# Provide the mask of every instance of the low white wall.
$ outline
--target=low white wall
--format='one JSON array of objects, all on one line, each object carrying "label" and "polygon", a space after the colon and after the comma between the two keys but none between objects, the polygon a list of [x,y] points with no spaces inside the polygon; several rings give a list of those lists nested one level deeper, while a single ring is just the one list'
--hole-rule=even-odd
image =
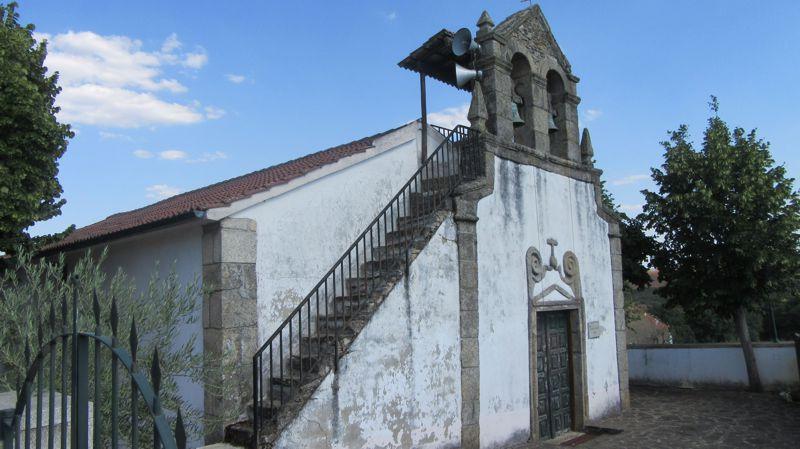
[{"label": "low white wall", "polygon": [[[748,379],[741,347],[737,344],[697,344],[695,345],[632,345],[628,347],[629,373],[631,383],[679,386],[702,386],[747,387]],[[762,383],[768,389],[775,389],[798,386],[798,368],[794,343],[754,343],[756,359]]]},{"label": "low white wall", "polygon": [[412,264],[409,276],[395,286],[341,360],[338,374],[329,374],[295,420],[290,423],[276,443],[275,448],[446,448],[459,447],[461,425],[458,261],[454,222],[449,217]]},{"label": "low white wall", "polygon": [[[480,396],[481,447],[490,448],[526,442],[530,434],[529,311],[526,271],[526,251],[531,246],[537,247],[547,262],[550,254],[547,238],[556,238],[556,256],[560,264],[565,251],[574,251],[579,261],[586,322],[597,322],[601,329],[599,338],[585,339],[588,401],[587,418],[594,419],[618,411],[620,402],[617,365],[611,265],[607,223],[598,216],[593,184],[580,181],[496,157],[494,193],[478,203],[477,242],[479,282]],[[537,294],[559,278],[553,274],[535,287]]]}]

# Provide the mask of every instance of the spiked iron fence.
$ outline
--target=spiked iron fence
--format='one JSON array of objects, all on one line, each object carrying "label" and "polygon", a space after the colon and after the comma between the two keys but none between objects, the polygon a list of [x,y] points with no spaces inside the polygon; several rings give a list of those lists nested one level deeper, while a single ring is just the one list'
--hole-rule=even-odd
[{"label": "spiked iron fence", "polygon": [[253,445],[257,444],[259,437],[269,423],[276,422],[279,410],[311,379],[320,377],[330,369],[336,370],[343,346],[340,341],[353,337],[345,335],[349,322],[364,319],[365,299],[370,300],[384,285],[382,281],[393,276],[399,276],[408,270],[409,254],[416,242],[428,229],[432,214],[441,209],[461,183],[483,175],[484,160],[477,144],[477,132],[459,125],[455,130],[434,127],[445,138],[339,259],[258,350],[253,357]]},{"label": "spiked iron fence", "polygon": [[[61,303],[60,320],[56,319],[55,308],[51,302],[46,336],[44,327],[40,322],[37,334],[38,351],[32,356],[29,341],[25,342],[25,360],[28,367],[24,380],[17,390],[18,396],[13,416],[0,423],[0,431],[4,449],[37,448],[81,449],[109,447],[115,449],[121,446],[133,449],[138,447],[144,427],[152,425],[152,447],[156,449],[186,449],[186,434],[181,411],[177,410],[174,431],[170,428],[159,398],[162,377],[158,353],[154,351],[150,367],[150,378],[140,371],[137,361],[138,338],[135,321],[131,322],[129,350],[122,347],[117,337],[118,317],[116,301],[112,301],[108,322],[112,332],[111,336],[101,336],[100,306],[95,292],[93,299],[95,333],[78,331],[78,294],[74,293],[70,320],[68,300],[64,298]],[[130,384],[130,410],[125,414],[128,418],[123,422],[120,406],[120,384],[123,380]],[[110,354],[111,386],[102,385],[101,373]],[[111,414],[109,422],[104,422],[100,406],[106,401],[110,402]],[[147,409],[146,416],[140,421],[141,408]],[[142,408],[139,404],[140,396],[143,401]],[[121,425],[126,431],[121,433]],[[90,409],[92,414],[90,427]]]}]

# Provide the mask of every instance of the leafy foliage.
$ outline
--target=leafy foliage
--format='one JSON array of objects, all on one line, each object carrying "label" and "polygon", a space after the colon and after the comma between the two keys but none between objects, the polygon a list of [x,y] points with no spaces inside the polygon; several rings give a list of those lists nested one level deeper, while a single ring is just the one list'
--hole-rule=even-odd
[{"label": "leafy foliage", "polygon": [[37,43],[33,37],[34,25],[21,26],[18,21],[19,16],[16,12],[16,2],[5,5],[0,4],[0,251],[10,253],[20,244],[34,246],[43,242],[30,238],[26,231],[31,224],[59,215],[65,200],[59,198],[63,191],[58,179],[58,160],[65,153],[69,138],[75,137],[68,124],[60,124],[55,116],[60,109],[53,104],[61,88],[57,86],[58,74],[48,75],[44,62],[47,52],[45,42]]},{"label": "leafy foliage", "polygon": [[[716,115],[709,119],[702,150],[694,150],[685,125],[672,133],[669,141],[663,142],[665,162],[660,169],[652,169],[652,177],[660,189],[656,192],[643,190],[646,201],[643,217],[647,226],[655,230],[663,239],[654,252],[653,264],[659,268],[660,278],[668,283],[660,291],[669,301],[669,305],[681,305],[689,314],[701,314],[710,309],[722,318],[731,317],[739,306],[751,310],[759,308],[767,295],[786,291],[793,283],[800,264],[798,233],[800,229],[800,198],[793,188],[793,179],[786,177],[785,167],[774,164],[767,143],[757,138],[755,131],[747,133],[741,128],[730,130],[725,122]],[[716,99],[712,99],[712,110],[717,113]]]},{"label": "leafy foliage", "polygon": [[634,286],[640,290],[649,284],[651,280],[647,270],[648,261],[655,248],[655,241],[652,236],[646,234],[643,220],[640,216],[631,217],[619,210],[612,195],[605,189],[605,182],[601,181],[601,195],[603,203],[608,209],[616,214],[620,221],[620,229],[622,253],[623,280],[626,284]]},{"label": "leafy foliage", "polygon": [[[230,369],[229,365],[211,363],[203,353],[195,350],[196,336],[182,331],[182,327],[197,322],[196,304],[202,292],[197,281],[183,285],[173,268],[165,278],[152,274],[145,289],[137,290],[132,280],[120,270],[108,277],[102,268],[106,253],[93,257],[88,253],[71,267],[62,258],[52,261],[32,259],[30,252],[21,249],[14,261],[16,265],[0,274],[0,364],[6,371],[0,370],[0,390],[16,389],[28,366],[22,349],[28,343],[32,354],[53,336],[72,330],[71,316],[65,321],[61,318],[62,302],[66,299],[71,315],[73,295],[77,295],[79,330],[111,335],[110,317],[113,298],[118,311],[118,341],[128,352],[131,324],[134,318],[138,337],[138,370],[148,372],[153,351],[158,349],[162,376],[160,396],[164,410],[182,410],[189,431],[196,430],[201,414],[178,394],[178,384],[182,379],[202,382],[209,391],[226,391],[227,386],[214,384],[212,379],[221,378],[204,367],[204,359],[208,366],[218,366],[222,369]],[[104,400],[99,401],[104,423],[109,423],[111,414],[109,398],[111,381],[110,356],[109,351],[103,351],[104,362],[101,377]],[[130,420],[130,383],[120,375],[120,416],[123,423]],[[94,320],[93,292],[97,292],[101,320],[99,330]],[[151,425],[142,419],[141,436],[151,438]],[[143,401],[139,400],[140,409],[139,416],[146,416]],[[107,425],[103,430],[107,439],[109,430]],[[60,367],[60,350],[56,366]],[[156,265],[153,273],[159,273]],[[41,326],[43,335],[38,335]]]}]

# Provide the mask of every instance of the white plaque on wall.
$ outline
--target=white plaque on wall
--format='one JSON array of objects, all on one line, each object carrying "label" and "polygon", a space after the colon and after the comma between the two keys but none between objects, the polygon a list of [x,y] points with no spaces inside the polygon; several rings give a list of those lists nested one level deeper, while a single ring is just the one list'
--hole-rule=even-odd
[{"label": "white plaque on wall", "polygon": [[592,321],[587,323],[588,334],[588,338],[591,339],[598,338],[602,334],[603,330],[598,321]]}]

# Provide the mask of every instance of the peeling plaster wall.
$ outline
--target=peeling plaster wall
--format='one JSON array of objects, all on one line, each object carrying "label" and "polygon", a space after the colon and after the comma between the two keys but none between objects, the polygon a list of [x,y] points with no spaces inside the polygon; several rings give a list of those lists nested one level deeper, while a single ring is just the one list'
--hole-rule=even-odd
[{"label": "peeling plaster wall", "polygon": [[[538,247],[546,263],[551,251],[545,240],[554,237],[558,242],[555,253],[560,265],[565,251],[570,250],[576,254],[579,261],[586,322],[598,321],[603,330],[599,338],[585,339],[588,386],[588,419],[597,418],[619,409],[619,396],[610,252],[607,223],[598,216],[593,184],[579,181],[534,167],[515,163],[498,157],[495,161],[495,184],[493,194],[481,200],[478,205],[477,237],[479,284],[479,304],[481,447],[499,447],[509,443],[527,441],[530,432],[528,303],[525,253],[530,246]],[[551,274],[538,284],[534,293],[538,294],[556,280]]]},{"label": "peeling plaster wall", "polygon": [[[108,243],[108,256],[102,268],[110,279],[120,267],[132,279],[139,292],[146,291],[150,277],[158,264],[157,274],[163,278],[169,275],[173,265],[181,284],[186,285],[195,282],[202,283],[202,249],[201,244],[202,230],[199,224],[187,224],[142,234]],[[172,346],[178,348],[193,336],[195,340],[194,353],[201,353],[203,349],[202,306],[202,295],[198,295],[194,312],[195,322],[182,325]],[[204,409],[203,386],[184,377],[177,377],[178,391],[188,403],[202,414]],[[67,254],[67,261],[70,268],[86,253],[84,248]],[[99,245],[91,248],[92,254],[99,254],[105,245]],[[188,442],[190,446],[200,445],[203,437],[198,440]],[[199,427],[199,436],[203,434],[202,423],[198,423]],[[126,327],[131,323],[120,323]]]},{"label": "peeling plaster wall", "polygon": [[460,387],[459,298],[455,223],[448,217],[411,266],[409,276],[395,286],[350,348],[350,352],[341,359],[338,374],[329,374],[295,420],[286,428],[277,443],[275,448],[452,448],[460,446]]},{"label": "peeling plaster wall", "polygon": [[269,199],[234,215],[237,218],[251,218],[257,223],[258,342],[266,340],[352,243],[370,222],[387,204],[418,167],[417,131],[413,127],[392,137],[396,141],[388,143],[390,149],[356,164]]}]

